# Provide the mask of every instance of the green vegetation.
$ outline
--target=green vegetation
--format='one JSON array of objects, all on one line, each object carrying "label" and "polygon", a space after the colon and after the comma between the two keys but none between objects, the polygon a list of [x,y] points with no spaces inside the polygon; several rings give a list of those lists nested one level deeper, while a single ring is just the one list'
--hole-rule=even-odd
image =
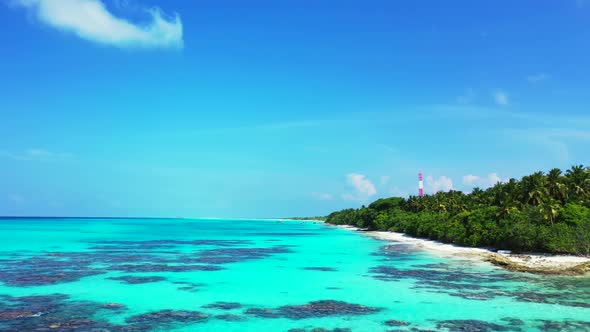
[{"label": "green vegetation", "polygon": [[316,216],[314,217],[294,217],[286,218],[284,219],[293,220],[312,221],[325,221],[327,217],[323,216]]},{"label": "green vegetation", "polygon": [[348,209],[330,214],[326,219],[326,223],[351,225],[372,230],[388,230],[465,246],[492,247],[512,250],[517,252],[532,251],[586,255],[590,255],[590,169],[582,166],[575,166],[563,173],[558,169],[553,169],[547,173],[539,172],[524,177],[519,181],[512,179],[506,183],[500,183],[486,190],[475,188],[469,195],[459,191],[441,192],[420,198],[414,196],[407,199],[396,197],[380,199],[361,209]]}]

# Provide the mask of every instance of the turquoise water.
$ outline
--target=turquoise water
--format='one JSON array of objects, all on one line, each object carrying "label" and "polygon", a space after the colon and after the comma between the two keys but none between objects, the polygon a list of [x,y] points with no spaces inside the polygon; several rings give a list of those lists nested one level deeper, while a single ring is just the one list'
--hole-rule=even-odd
[{"label": "turquoise water", "polygon": [[296,221],[250,220],[126,219],[10,219],[0,219],[0,331],[312,331],[447,331],[590,331],[590,278],[546,277],[506,272],[483,263],[438,258],[399,243],[378,241],[353,232],[317,223]]}]

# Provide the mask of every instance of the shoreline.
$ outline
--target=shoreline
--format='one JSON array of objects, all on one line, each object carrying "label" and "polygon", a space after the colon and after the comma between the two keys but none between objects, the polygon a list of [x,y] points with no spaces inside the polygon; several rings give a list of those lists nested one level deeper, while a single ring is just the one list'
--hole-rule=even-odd
[{"label": "shoreline", "polygon": [[393,241],[402,243],[412,245],[422,250],[440,257],[451,258],[464,258],[477,260],[483,262],[488,262],[494,265],[511,271],[550,275],[579,276],[590,276],[590,257],[563,255],[557,255],[537,253],[516,254],[508,253],[499,253],[490,249],[473,247],[465,247],[452,244],[448,244],[433,240],[417,238],[409,236],[403,233],[380,231],[366,231],[356,227],[347,225],[330,225],[340,228],[358,232],[367,236],[384,241]]}]

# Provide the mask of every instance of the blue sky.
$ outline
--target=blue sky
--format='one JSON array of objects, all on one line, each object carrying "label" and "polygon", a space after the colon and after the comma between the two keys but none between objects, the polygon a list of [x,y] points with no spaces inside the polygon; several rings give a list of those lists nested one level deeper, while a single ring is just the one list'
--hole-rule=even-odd
[{"label": "blue sky", "polygon": [[276,217],[324,214],[339,208],[360,206],[380,197],[414,194],[417,190],[417,172],[424,172],[427,192],[454,189],[469,191],[474,186],[487,187],[497,181],[555,167],[567,168],[574,164],[590,164],[590,0],[477,1],[315,1],[167,0],[2,0],[0,9],[0,215]]}]

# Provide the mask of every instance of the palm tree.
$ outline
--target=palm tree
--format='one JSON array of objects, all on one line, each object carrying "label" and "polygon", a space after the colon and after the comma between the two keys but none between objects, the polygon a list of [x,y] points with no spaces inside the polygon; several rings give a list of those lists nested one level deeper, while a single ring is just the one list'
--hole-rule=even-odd
[{"label": "palm tree", "polygon": [[573,166],[568,170],[566,172],[566,177],[570,180],[580,183],[582,182],[588,177],[587,170],[583,165],[575,165],[577,166]]},{"label": "palm tree", "polygon": [[568,185],[569,194],[574,200],[579,201],[585,198],[589,193],[590,185],[588,185],[586,181],[590,179],[590,172],[581,165],[576,166],[572,166],[569,170],[566,171],[566,177]]},{"label": "palm tree", "polygon": [[545,185],[547,180],[543,172],[536,172],[531,175],[523,177],[521,181],[521,201],[525,204],[529,204],[535,206],[540,205],[547,194],[547,190]]},{"label": "palm tree", "polygon": [[500,210],[496,216],[499,219],[503,219],[507,217],[514,212],[519,210],[516,205],[520,205],[521,204],[517,201],[513,200],[509,198],[507,198],[502,201],[500,205],[499,204]]},{"label": "palm tree", "polygon": [[548,198],[545,198],[540,206],[541,211],[546,221],[548,219],[553,226],[555,220],[559,214],[560,208],[561,210],[561,205],[556,200],[551,197],[546,197]]},{"label": "palm tree", "polygon": [[471,200],[476,206],[484,203],[484,191],[480,188],[475,186],[469,196]]},{"label": "palm tree", "polygon": [[547,187],[549,195],[563,203],[567,200],[567,186],[563,183],[564,179],[562,176],[562,172],[559,168],[551,169],[547,175]]}]

